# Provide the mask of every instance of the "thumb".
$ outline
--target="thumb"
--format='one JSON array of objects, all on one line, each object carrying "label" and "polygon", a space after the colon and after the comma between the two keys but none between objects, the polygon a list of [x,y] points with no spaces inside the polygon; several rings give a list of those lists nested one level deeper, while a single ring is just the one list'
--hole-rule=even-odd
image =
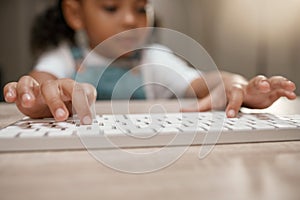
[{"label": "thumb", "polygon": [[198,103],[196,108],[184,108],[179,111],[184,112],[202,112],[207,111],[211,109],[211,99],[209,95],[207,96],[202,99],[198,100]]}]

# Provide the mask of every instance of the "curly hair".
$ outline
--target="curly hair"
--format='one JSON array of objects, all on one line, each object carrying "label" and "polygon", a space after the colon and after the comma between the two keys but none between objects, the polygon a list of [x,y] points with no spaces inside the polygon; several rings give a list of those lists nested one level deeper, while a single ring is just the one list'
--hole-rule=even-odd
[{"label": "curly hair", "polygon": [[44,52],[51,49],[56,47],[63,41],[65,41],[75,45],[75,31],[70,27],[69,27],[64,18],[62,8],[62,0],[58,0],[58,1],[54,6],[50,7],[43,12],[35,18],[31,31],[30,42],[31,50],[34,56],[37,57]]}]

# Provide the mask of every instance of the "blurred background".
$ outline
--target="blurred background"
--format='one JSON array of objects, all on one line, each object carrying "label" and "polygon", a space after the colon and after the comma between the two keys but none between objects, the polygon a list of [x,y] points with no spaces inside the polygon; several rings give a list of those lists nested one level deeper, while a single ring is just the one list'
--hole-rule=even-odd
[{"label": "blurred background", "polygon": [[[294,81],[298,87],[297,94],[300,95],[300,0],[189,0],[153,0],[156,13],[162,27],[170,28],[184,33],[199,42],[210,54],[220,70],[224,70],[241,74],[248,78],[258,74],[263,74],[269,76],[278,75],[282,75]],[[0,79],[1,89],[5,83],[16,79],[30,71],[34,63],[33,58],[29,50],[29,33],[32,23],[34,17],[48,6],[56,2],[56,0],[1,0],[0,5],[0,24],[1,30],[0,45]]]}]

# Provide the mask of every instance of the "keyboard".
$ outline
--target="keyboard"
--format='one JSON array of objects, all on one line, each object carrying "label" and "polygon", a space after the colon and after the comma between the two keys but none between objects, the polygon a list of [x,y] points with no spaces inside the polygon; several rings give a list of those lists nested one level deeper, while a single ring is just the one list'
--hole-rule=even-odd
[{"label": "keyboard", "polygon": [[91,125],[81,125],[76,118],[76,116],[63,122],[55,122],[54,119],[31,119],[27,117],[8,126],[0,130],[0,152],[14,151],[59,150],[86,149],[103,149],[118,148],[141,147],[156,147],[186,145],[196,145],[219,144],[238,143],[282,141],[300,140],[300,114],[288,115],[275,115],[264,113],[256,113],[252,114],[240,113],[237,118],[226,118],[225,112],[200,112],[196,113],[178,113],[138,114],[116,115],[97,115]]}]

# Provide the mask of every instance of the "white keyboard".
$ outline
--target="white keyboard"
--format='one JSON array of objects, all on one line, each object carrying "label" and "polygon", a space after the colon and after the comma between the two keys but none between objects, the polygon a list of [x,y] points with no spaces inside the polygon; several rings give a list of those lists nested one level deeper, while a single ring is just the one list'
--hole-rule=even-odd
[{"label": "white keyboard", "polygon": [[101,149],[135,147],[186,145],[199,144],[199,145],[212,144],[258,142],[300,140],[300,114],[292,115],[252,114],[246,114],[240,113],[237,118],[226,118],[224,112],[204,112],[202,113],[188,113],[146,114],[108,115],[97,116],[92,125],[79,125],[75,119],[70,119],[64,122],[56,122],[52,119],[42,119],[36,120],[25,118],[15,123],[0,130],[0,151],[23,151],[46,150],[63,150],[91,148],[96,149]]}]

